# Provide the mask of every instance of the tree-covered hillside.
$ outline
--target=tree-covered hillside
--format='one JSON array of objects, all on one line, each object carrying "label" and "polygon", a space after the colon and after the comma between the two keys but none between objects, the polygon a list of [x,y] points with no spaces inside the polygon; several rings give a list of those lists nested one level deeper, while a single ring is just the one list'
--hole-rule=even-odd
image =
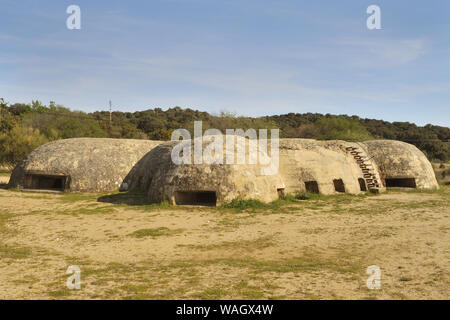
[{"label": "tree-covered hillside", "polygon": [[37,101],[27,104],[18,103],[9,104],[0,99],[0,164],[12,166],[22,159],[32,150],[38,146],[49,141],[74,137],[100,137],[166,140],[170,139],[172,131],[179,128],[185,128],[192,131],[194,121],[203,120],[203,129],[216,128],[221,130],[243,128],[241,129],[279,128],[281,137],[326,139],[339,139],[353,141],[360,141],[374,139],[392,139],[404,141],[415,145],[425,153],[430,160],[446,161],[450,160],[450,128],[430,125],[422,127],[406,122],[388,122],[380,120],[364,119],[354,116],[311,113],[302,114],[292,113],[281,115],[252,118],[238,116],[224,112],[218,115],[177,107],[164,110],[158,108],[134,112],[112,112],[111,117],[109,112],[102,111],[87,113],[70,110],[53,102],[46,106]]}]

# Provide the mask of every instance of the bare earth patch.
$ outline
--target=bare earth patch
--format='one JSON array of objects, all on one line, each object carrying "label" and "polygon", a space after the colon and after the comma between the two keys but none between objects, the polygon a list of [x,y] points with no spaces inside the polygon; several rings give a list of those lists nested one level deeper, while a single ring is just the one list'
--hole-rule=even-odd
[{"label": "bare earth patch", "polygon": [[[220,208],[211,208],[156,206],[120,201],[98,202],[105,195],[66,195],[32,194],[0,189],[0,299],[238,299],[450,299],[449,267],[450,255],[450,187],[444,187],[438,192],[394,192],[373,196],[355,196],[325,197],[286,204],[275,210],[235,210]],[[82,290],[67,290],[66,285],[66,270],[71,264],[81,267]],[[369,290],[366,285],[366,267],[376,265],[382,269],[381,290]],[[126,196],[114,195],[110,197],[125,200]]]}]

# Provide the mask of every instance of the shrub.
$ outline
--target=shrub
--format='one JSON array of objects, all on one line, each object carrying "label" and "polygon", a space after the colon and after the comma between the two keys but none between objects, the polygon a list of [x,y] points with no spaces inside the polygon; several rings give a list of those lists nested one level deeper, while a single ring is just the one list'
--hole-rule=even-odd
[{"label": "shrub", "polygon": [[323,118],[316,122],[315,125],[320,131],[319,138],[325,140],[336,140],[361,141],[373,139],[371,135],[357,120],[341,118]]},{"label": "shrub", "polygon": [[11,166],[15,165],[29,154],[32,150],[45,143],[49,141],[40,133],[38,129],[19,127],[21,126],[17,126],[7,133],[0,134],[0,163],[4,165]]},{"label": "shrub", "polygon": [[266,204],[258,200],[254,199],[245,200],[243,199],[233,199],[232,201],[223,205],[222,207],[226,208],[230,208],[242,210],[249,209],[259,208],[263,208],[267,206]]}]

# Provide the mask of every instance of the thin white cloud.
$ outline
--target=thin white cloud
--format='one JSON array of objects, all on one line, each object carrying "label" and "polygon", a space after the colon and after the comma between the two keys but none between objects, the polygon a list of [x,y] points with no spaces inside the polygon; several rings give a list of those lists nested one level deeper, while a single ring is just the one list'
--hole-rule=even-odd
[{"label": "thin white cloud", "polygon": [[375,39],[358,38],[354,39],[345,39],[337,40],[336,43],[341,46],[348,46],[350,50],[355,53],[351,57],[356,57],[355,62],[363,66],[369,66],[375,63],[378,66],[385,64],[387,66],[408,64],[416,60],[425,54],[430,50],[430,45],[426,40],[421,38],[413,39]]}]

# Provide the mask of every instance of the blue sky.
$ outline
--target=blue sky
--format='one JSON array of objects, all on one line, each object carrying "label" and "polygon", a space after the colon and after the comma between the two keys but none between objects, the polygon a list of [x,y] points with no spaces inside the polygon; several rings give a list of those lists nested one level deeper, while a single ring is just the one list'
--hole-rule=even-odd
[{"label": "blue sky", "polygon": [[[108,99],[112,99],[114,109],[129,112],[157,107],[166,108],[176,106],[187,107],[217,113],[222,110],[253,116],[298,112],[313,112],[355,115],[391,121],[408,121],[423,125],[427,123],[450,126],[450,1],[442,0],[416,1],[397,0],[295,1],[212,0],[88,1],[83,0],[59,1],[19,1],[1,0],[0,41],[0,96],[9,102],[30,102],[35,98],[46,104],[51,100],[73,109],[86,111],[107,110]],[[366,26],[366,8],[373,3],[381,7],[382,30],[368,30]],[[81,30],[67,30],[66,25],[66,9],[71,3],[81,7]]]}]

